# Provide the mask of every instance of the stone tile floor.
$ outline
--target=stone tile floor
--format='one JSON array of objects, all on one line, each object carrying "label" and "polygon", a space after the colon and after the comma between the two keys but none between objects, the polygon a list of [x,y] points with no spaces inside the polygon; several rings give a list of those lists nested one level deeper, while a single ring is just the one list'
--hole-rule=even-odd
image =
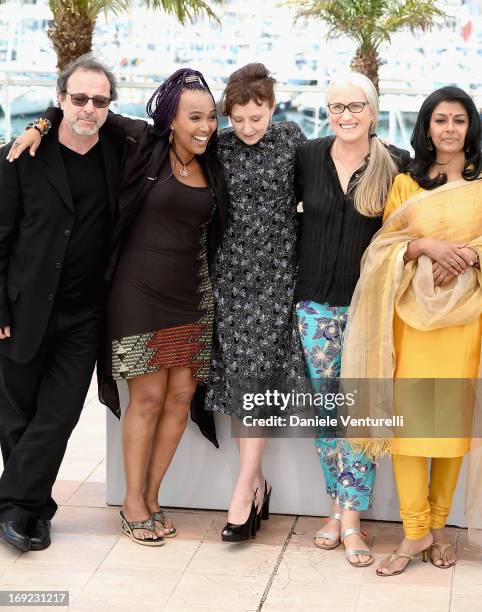
[{"label": "stone tile floor", "polygon": [[[451,534],[456,545],[459,560],[455,568],[440,570],[417,559],[403,575],[389,579],[377,578],[374,566],[362,569],[351,568],[346,562],[342,548],[327,552],[315,549],[312,544],[313,533],[321,526],[321,518],[283,515],[272,515],[255,538],[247,544],[225,544],[220,541],[220,531],[226,520],[225,512],[176,509],[169,511],[180,534],[159,549],[137,546],[120,534],[118,508],[105,505],[105,410],[98,405],[92,388],[79,424],[72,437],[53,493],[60,507],[53,523],[53,542],[50,548],[41,552],[20,553],[0,541],[0,590],[70,590],[70,606],[53,610],[132,612],[262,611],[267,612],[304,611],[411,612],[465,612],[482,610],[482,568],[480,556],[468,543],[465,529],[451,528]],[[393,550],[403,533],[398,523],[364,522],[364,529],[369,535],[377,560]],[[26,607],[15,609],[35,610],[48,608]]]}]

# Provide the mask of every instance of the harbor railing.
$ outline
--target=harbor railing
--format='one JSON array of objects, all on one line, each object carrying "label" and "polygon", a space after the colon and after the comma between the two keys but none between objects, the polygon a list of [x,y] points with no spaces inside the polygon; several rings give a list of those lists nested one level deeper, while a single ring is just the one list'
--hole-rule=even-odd
[{"label": "harbor railing", "polygon": [[[0,71],[0,104],[3,116],[0,120],[0,139],[6,142],[21,132],[30,118],[38,114],[50,104],[55,104],[56,96],[55,86],[56,74],[31,71],[27,73],[5,69]],[[380,113],[378,135],[403,148],[410,149],[410,137],[417,113],[424,98],[434,89],[442,85],[421,81],[400,81],[382,81],[380,89]],[[326,86],[277,84],[277,103],[274,120],[289,119],[296,121],[309,138],[324,136],[330,132],[325,110],[325,98]],[[151,93],[166,76],[138,75],[128,79],[123,76],[118,78],[119,100],[111,105],[112,110],[131,116],[145,118],[145,104]],[[479,109],[482,108],[482,86],[470,84],[459,84],[473,96]],[[212,90],[216,98],[220,98],[224,84],[215,78],[207,80],[214,83]],[[220,117],[220,126],[227,126],[227,119]]]}]

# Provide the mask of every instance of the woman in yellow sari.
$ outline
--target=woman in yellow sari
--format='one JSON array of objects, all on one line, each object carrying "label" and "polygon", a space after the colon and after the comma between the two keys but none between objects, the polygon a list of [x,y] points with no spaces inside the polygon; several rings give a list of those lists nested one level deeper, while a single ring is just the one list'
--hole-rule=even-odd
[{"label": "woman in yellow sari", "polygon": [[[481,126],[480,117],[472,99],[458,87],[444,87],[432,93],[421,107],[412,138],[415,157],[407,173],[396,176],[384,213],[385,223],[374,238],[363,259],[361,276],[353,299],[345,342],[342,377],[362,379],[395,379],[387,401],[367,403],[360,411],[366,415],[390,416],[402,412],[409,421],[409,434],[421,437],[400,437],[382,441],[373,439],[364,443],[364,449],[378,455],[391,452],[405,536],[396,551],[382,561],[377,571],[378,576],[391,576],[401,573],[412,559],[420,554],[439,568],[447,568],[455,564],[455,553],[444,531],[464,454],[470,450],[470,428],[465,423],[473,418],[474,395],[462,406],[453,400],[462,387],[442,379],[479,379],[482,329],[482,282],[479,259],[482,248]],[[410,390],[411,380],[400,384],[399,379],[427,379],[433,381],[433,386],[422,383],[422,394]],[[427,476],[427,460],[432,457],[429,480]],[[441,386],[449,392],[440,394]],[[472,492],[480,496],[475,485]]]}]

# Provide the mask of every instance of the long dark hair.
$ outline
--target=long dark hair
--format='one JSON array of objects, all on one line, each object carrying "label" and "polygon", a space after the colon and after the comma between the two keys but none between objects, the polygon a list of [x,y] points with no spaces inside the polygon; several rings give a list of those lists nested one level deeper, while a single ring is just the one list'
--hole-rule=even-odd
[{"label": "long dark hair", "polygon": [[424,189],[432,189],[446,183],[447,177],[445,173],[440,173],[433,179],[427,175],[436,158],[436,152],[427,134],[434,109],[442,102],[459,102],[467,112],[469,120],[469,125],[464,144],[466,162],[462,174],[464,180],[472,180],[477,179],[482,169],[481,141],[482,133],[480,115],[471,97],[459,87],[447,86],[436,90],[428,96],[421,106],[411,138],[411,144],[416,154],[407,171],[416,182]]},{"label": "long dark hair", "polygon": [[[183,68],[178,70],[165,80],[163,84],[154,91],[146,106],[146,114],[153,119],[154,126],[162,136],[167,136],[171,130],[171,125],[177,111],[182,92],[186,90],[202,91],[210,95],[213,101],[214,106],[216,106],[214,98],[210,89],[201,72],[188,68]],[[207,152],[215,149],[217,142],[217,132],[215,131],[209,140],[207,147]]]}]

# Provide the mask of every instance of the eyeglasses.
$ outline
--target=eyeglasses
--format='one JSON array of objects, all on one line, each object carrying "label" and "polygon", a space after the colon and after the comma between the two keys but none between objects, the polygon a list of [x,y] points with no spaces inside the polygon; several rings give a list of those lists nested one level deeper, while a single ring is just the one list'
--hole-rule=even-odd
[{"label": "eyeglasses", "polygon": [[327,106],[329,110],[332,114],[342,114],[347,108],[350,113],[361,113],[366,105],[369,103],[365,102],[352,102],[346,105],[341,103],[337,103],[329,104]]},{"label": "eyeglasses", "polygon": [[86,105],[90,99],[92,100],[93,106],[97,108],[105,108],[109,106],[111,98],[99,95],[97,96],[90,97],[82,93],[73,93],[65,92],[71,96],[72,105],[81,107]]}]

